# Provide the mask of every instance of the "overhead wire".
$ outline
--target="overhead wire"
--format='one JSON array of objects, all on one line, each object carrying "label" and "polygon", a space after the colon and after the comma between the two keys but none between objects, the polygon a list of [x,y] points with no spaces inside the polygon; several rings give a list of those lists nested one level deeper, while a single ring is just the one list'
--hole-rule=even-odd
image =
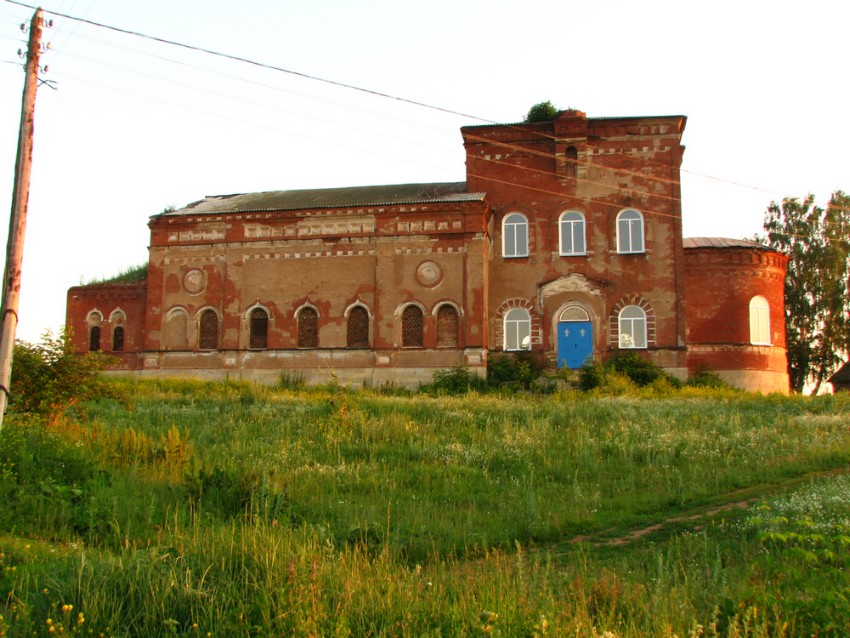
[{"label": "overhead wire", "polygon": [[[48,13],[85,24],[144,39],[214,56],[323,83],[432,110],[466,118],[489,124],[498,124],[493,120],[451,109],[397,96],[383,92],[329,79],[231,54],[155,36],[132,30],[114,26],[52,10],[44,10]],[[748,188],[778,195],[779,191],[770,190],[741,183],[684,169],[678,169],[687,173],[744,188]],[[32,9],[36,6],[17,0],[4,0],[8,3]],[[663,178],[632,172],[642,178],[663,181]],[[629,170],[622,170],[622,174],[629,174]]]},{"label": "overhead wire", "polygon": [[[470,119],[489,124],[498,124],[494,120],[431,104],[394,95],[384,92],[366,88],[282,67],[261,62],[244,57],[217,51],[203,47],[188,44],[86,19],[50,10],[44,10],[49,13],[97,27],[181,48],[243,63],[270,70],[276,71],[319,82],[417,106],[424,108]],[[37,7],[17,0],[4,0],[9,3],[33,9]],[[729,181],[697,173],[690,173],[700,176],[723,181]],[[735,184],[744,187],[761,189],[740,184]]]},{"label": "overhead wire", "polygon": [[[213,50],[110,25],[52,10],[44,10],[45,12],[79,23],[85,24],[119,33],[222,58],[330,85],[408,104],[489,124],[497,124],[495,121],[463,112],[397,96],[391,94],[325,78],[261,62],[244,57]],[[652,175],[619,167],[606,167],[584,161],[565,158],[566,161],[599,169],[611,171],[619,175],[629,175],[638,176],[644,179],[673,185],[680,188],[680,180]],[[680,168],[681,172],[722,182],[744,188],[748,188],[768,193],[779,194],[778,192]],[[667,199],[681,203],[681,197],[670,196],[631,189],[627,191],[632,194]],[[496,144],[521,152],[550,156],[549,154],[533,150],[523,146],[503,143]],[[4,0],[8,3],[32,9],[38,8],[18,0]],[[651,215],[681,218],[681,216],[657,211],[643,211]],[[534,131],[537,136],[554,140],[556,136],[538,131]],[[662,167],[675,168],[670,164],[649,160],[651,164]],[[592,185],[599,183],[581,178],[575,179]],[[307,137],[284,129],[273,129],[292,134]],[[218,115],[234,121],[246,122],[237,118]],[[179,64],[185,63],[164,58],[165,60]],[[520,124],[501,126],[513,126],[528,129]],[[598,150],[597,146],[587,145],[590,149]],[[179,106],[179,104],[165,101],[164,103]],[[547,173],[538,169],[532,169],[543,174]],[[547,191],[546,192],[563,195],[554,191]],[[518,186],[529,188],[529,186],[514,184]],[[249,81],[242,78],[236,78],[242,81]],[[621,151],[617,151],[618,154],[626,154]],[[383,153],[374,153],[380,155],[387,155]],[[359,151],[364,150],[358,146]],[[260,106],[266,105],[254,103]]]}]

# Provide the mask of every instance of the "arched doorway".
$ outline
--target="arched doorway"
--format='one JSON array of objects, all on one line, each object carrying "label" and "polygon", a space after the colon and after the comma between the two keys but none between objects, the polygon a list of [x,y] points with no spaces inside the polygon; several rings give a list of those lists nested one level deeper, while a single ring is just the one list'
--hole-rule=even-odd
[{"label": "arched doorway", "polygon": [[593,329],[589,314],[581,307],[577,305],[570,305],[559,314],[557,325],[557,340],[558,368],[579,369],[593,354]]}]

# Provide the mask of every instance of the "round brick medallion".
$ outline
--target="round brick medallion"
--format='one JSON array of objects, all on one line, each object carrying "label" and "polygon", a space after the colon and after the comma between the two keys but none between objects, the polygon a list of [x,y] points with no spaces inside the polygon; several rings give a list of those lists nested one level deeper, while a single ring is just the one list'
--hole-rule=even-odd
[{"label": "round brick medallion", "polygon": [[183,280],[184,289],[190,294],[198,294],[202,292],[206,285],[206,278],[204,272],[198,269],[192,269],[185,274]]},{"label": "round brick medallion", "polygon": [[441,282],[443,275],[441,267],[436,263],[432,261],[426,261],[419,265],[416,275],[417,281],[422,285],[426,287],[433,287]]}]

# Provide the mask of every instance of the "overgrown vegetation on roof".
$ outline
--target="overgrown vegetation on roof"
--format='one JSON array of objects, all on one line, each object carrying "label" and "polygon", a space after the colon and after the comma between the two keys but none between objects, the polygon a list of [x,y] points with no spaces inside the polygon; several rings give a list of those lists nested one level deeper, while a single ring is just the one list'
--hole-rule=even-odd
[{"label": "overgrown vegetation on roof", "polygon": [[530,123],[550,121],[554,120],[557,116],[559,111],[549,100],[536,104],[530,108],[526,117],[525,123]]},{"label": "overgrown vegetation on roof", "polygon": [[98,278],[87,281],[85,284],[86,285],[120,283],[129,283],[147,280],[148,262],[126,268],[115,275],[103,278]]}]

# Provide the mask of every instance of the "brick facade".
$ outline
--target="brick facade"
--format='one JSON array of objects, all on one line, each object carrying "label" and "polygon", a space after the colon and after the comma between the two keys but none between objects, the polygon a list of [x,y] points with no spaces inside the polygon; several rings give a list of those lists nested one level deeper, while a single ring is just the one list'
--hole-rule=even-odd
[{"label": "brick facade", "polygon": [[[741,346],[733,322],[749,320],[744,314],[726,315],[719,309],[740,299],[718,296],[718,311],[731,322],[725,331],[710,320],[711,301],[702,296],[692,303],[687,282],[704,279],[699,255],[693,265],[682,240],[679,177],[684,116],[590,119],[579,111],[565,111],[552,122],[464,127],[461,132],[467,157],[466,182],[259,193],[208,198],[150,219],[150,258],[147,281],[134,287],[136,304],[123,303],[127,335],[121,366],[146,375],[190,374],[207,378],[242,377],[273,381],[285,373],[316,383],[332,378],[363,385],[413,385],[431,380],[434,370],[464,364],[483,375],[490,352],[529,350],[553,367],[567,364],[567,353],[607,358],[632,349],[681,377],[699,364],[721,364],[743,373],[778,370],[785,342],[775,337],[766,359],[736,359],[716,351],[691,358],[688,344]],[[94,309],[109,318],[121,286],[86,286],[69,290],[67,324],[73,328],[80,351],[88,347]],[[745,291],[769,300],[772,326],[781,326],[775,284],[784,258],[761,249],[775,261],[746,264]]]}]

